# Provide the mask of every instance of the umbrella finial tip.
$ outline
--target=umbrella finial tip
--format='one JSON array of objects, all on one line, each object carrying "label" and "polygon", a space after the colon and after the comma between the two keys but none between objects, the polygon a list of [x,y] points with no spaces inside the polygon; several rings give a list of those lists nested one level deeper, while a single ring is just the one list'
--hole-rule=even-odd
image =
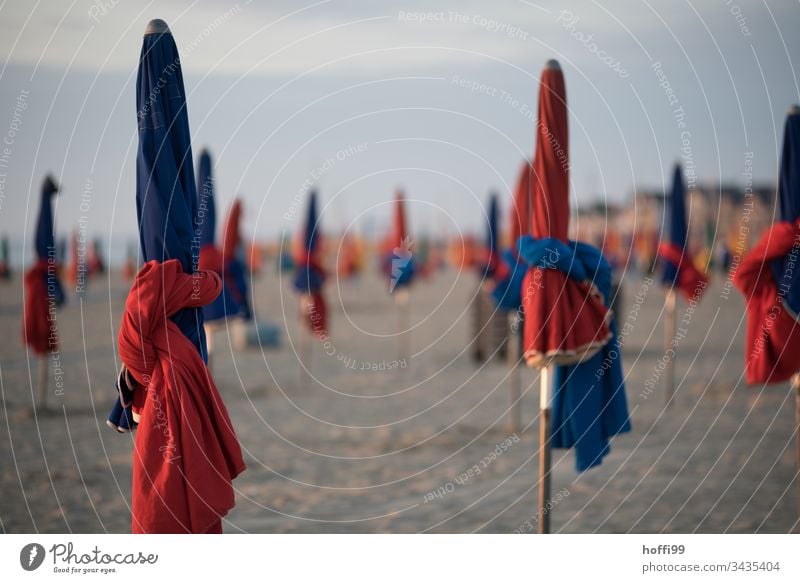
[{"label": "umbrella finial tip", "polygon": [[548,60],[545,66],[546,69],[561,70],[561,68],[559,62],[555,59],[552,59]]},{"label": "umbrella finial tip", "polygon": [[788,115],[793,116],[791,115],[796,115],[800,114],[800,105],[796,104],[792,104],[794,105],[791,105],[788,111]]},{"label": "umbrella finial tip", "polygon": [[148,24],[145,31],[144,35],[155,34],[159,34],[170,33],[170,29],[165,21],[161,19],[152,19]]}]

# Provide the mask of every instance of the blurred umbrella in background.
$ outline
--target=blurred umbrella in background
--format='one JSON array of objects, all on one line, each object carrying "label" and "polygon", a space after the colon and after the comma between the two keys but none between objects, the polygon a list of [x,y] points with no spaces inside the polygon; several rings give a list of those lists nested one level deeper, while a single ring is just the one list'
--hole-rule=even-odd
[{"label": "blurred umbrella in background", "polygon": [[582,471],[599,464],[609,451],[609,437],[630,429],[615,328],[610,318],[611,269],[600,250],[588,244],[568,240],[569,206],[569,172],[567,110],[564,76],[558,62],[550,60],[542,73],[539,100],[536,148],[532,170],[531,235],[522,237],[519,243],[520,256],[530,266],[523,285],[524,331],[524,356],[529,366],[541,368],[540,420],[539,532],[550,532],[550,515],[547,511],[550,495],[550,446],[575,449],[577,470]]},{"label": "blurred umbrella in background", "polygon": [[58,193],[59,188],[54,178],[48,174],[42,184],[39,213],[35,232],[34,245],[37,261],[25,272],[24,279],[23,343],[39,357],[38,401],[34,406],[41,411],[47,408],[48,353],[59,351],[59,341],[55,314],[57,308],[64,304],[65,296],[58,275],[59,268],[56,258],[52,198]]},{"label": "blurred umbrella in background", "polygon": [[322,291],[326,275],[321,263],[321,240],[317,206],[317,192],[312,190],[309,197],[304,224],[297,240],[294,262],[297,268],[292,285],[299,295],[300,341],[299,357],[301,361],[298,370],[298,382],[302,385],[306,376],[311,377],[311,346],[309,340],[310,334],[320,340],[325,340],[328,334],[327,307]]},{"label": "blurred umbrella in background", "polygon": [[214,272],[223,280],[222,291],[213,301],[202,308],[207,350],[207,362],[211,369],[214,351],[213,340],[213,332],[227,317],[239,314],[240,307],[231,294],[226,280],[223,276],[226,268],[222,252],[215,242],[216,220],[216,210],[212,159],[208,149],[204,149],[199,157],[197,183],[198,195],[195,220],[195,234],[199,248],[199,269]]},{"label": "blurred umbrella in background", "polygon": [[137,82],[138,145],[136,197],[141,246],[145,264],[137,275],[127,299],[118,340],[119,354],[124,366],[118,378],[119,403],[109,418],[109,424],[121,431],[132,426],[131,417],[139,424],[134,446],[132,500],[132,531],[140,533],[221,533],[221,519],[234,505],[232,479],[244,469],[241,451],[225,407],[203,359],[206,350],[201,306],[210,303],[221,291],[221,279],[213,272],[196,270],[198,261],[195,226],[197,198],[183,79],[177,47],[165,21],[155,19],[148,24],[143,40]]},{"label": "blurred umbrella in background", "polygon": [[677,297],[676,288],[690,302],[697,302],[708,284],[706,276],[697,269],[688,247],[688,223],[686,213],[686,194],[681,167],[676,163],[673,175],[672,191],[669,200],[669,216],[670,226],[668,240],[659,244],[658,255],[663,264],[662,282],[666,288],[664,319],[665,323],[664,350],[668,358],[665,371],[665,405],[671,405],[674,395],[674,374],[677,344],[675,337]]},{"label": "blurred umbrella in background", "polygon": [[[800,471],[800,355],[800,270],[798,266],[800,251],[800,107],[795,105],[790,110],[786,119],[778,185],[778,196],[780,207],[779,220],[765,233],[737,268],[733,282],[745,296],[747,304],[747,323],[745,347],[745,375],[749,384],[779,383],[791,378],[796,397],[797,467]],[[800,511],[800,489],[798,489],[798,508]]]},{"label": "blurred umbrella in background", "polygon": [[405,202],[405,196],[402,190],[397,191],[395,198],[391,240],[391,251],[387,259],[387,270],[389,274],[389,293],[394,297],[397,314],[397,321],[398,361],[405,363],[409,356],[410,308],[409,290],[416,274],[416,266],[413,254],[413,242],[407,230]]},{"label": "blurred umbrella in background", "polygon": [[327,333],[327,312],[326,305],[322,291],[326,275],[321,263],[321,237],[317,206],[317,191],[310,191],[304,227],[300,233],[298,249],[294,260],[296,271],[293,286],[300,296],[301,321],[308,330],[319,339],[323,339]]},{"label": "blurred umbrella in background", "polygon": [[225,308],[228,314],[237,315],[245,320],[250,320],[252,315],[249,294],[249,284],[245,262],[245,250],[241,234],[241,223],[243,211],[243,206],[240,199],[236,198],[231,205],[226,220],[222,244],[222,255],[224,268],[223,277],[224,286],[228,289],[234,305]]}]

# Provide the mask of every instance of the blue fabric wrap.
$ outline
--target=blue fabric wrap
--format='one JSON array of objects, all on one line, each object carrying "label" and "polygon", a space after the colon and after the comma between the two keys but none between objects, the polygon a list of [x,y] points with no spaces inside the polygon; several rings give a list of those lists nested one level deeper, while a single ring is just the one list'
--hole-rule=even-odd
[{"label": "blue fabric wrap", "polygon": [[505,265],[508,274],[502,279],[497,281],[492,292],[492,298],[499,309],[503,311],[515,311],[520,310],[522,302],[522,288],[525,275],[527,271],[527,267],[512,250],[508,249],[501,254],[501,260]]},{"label": "blue fabric wrap", "polygon": [[[780,205],[780,221],[795,222],[800,216],[800,114],[792,113],[787,118],[785,125],[784,137],[778,185],[778,197]],[[800,269],[789,263],[796,263],[798,259],[796,252],[794,257],[789,256],[772,262],[770,266],[775,281],[783,295],[784,304],[795,314],[800,314]]]},{"label": "blue fabric wrap", "polygon": [[399,255],[393,251],[387,258],[391,280],[394,282],[393,291],[403,287],[409,286],[413,281],[416,271],[415,263],[413,257],[407,257]]},{"label": "blue fabric wrap", "polygon": [[300,293],[312,294],[317,292],[321,289],[324,282],[324,274],[315,268],[309,265],[300,265],[297,269],[293,282],[294,289]]},{"label": "blue fabric wrap", "polygon": [[[631,431],[631,424],[627,406],[616,324],[611,320],[612,339],[593,357],[578,365],[555,366],[552,412],[552,446],[558,448],[574,448],[576,471],[581,472],[601,464],[603,459],[610,451],[609,441],[612,436]],[[520,255],[530,267],[557,269],[578,282],[590,281],[602,294],[606,306],[610,308],[612,275],[610,266],[599,249],[586,243],[571,241],[567,243],[552,238],[538,239],[527,236],[519,240]]]},{"label": "blue fabric wrap", "polygon": [[[669,229],[669,242],[681,249],[685,249],[687,241],[687,235],[688,231],[686,215],[685,188],[680,165],[676,165],[673,172],[673,179],[672,190],[669,201],[670,212],[669,217],[670,222]],[[662,277],[662,283],[666,286],[671,287],[675,284],[678,273],[677,266],[662,259],[663,266]]]}]

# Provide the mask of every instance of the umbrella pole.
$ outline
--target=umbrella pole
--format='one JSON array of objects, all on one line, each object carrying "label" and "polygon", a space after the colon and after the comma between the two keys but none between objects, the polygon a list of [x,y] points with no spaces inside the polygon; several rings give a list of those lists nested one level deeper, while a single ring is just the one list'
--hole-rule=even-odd
[{"label": "umbrella pole", "polygon": [[299,349],[300,357],[300,365],[298,368],[298,384],[302,387],[307,379],[312,378],[311,369],[311,336],[312,332],[306,329],[306,316],[310,317],[313,306],[313,302],[311,296],[305,294],[300,297],[300,312],[299,325],[300,345]]},{"label": "umbrella pole", "polygon": [[538,534],[550,534],[550,517],[546,507],[550,499],[551,470],[551,425],[554,367],[550,365],[541,369],[540,376],[540,427],[539,460],[539,485],[538,508]]},{"label": "umbrella pole", "polygon": [[519,355],[520,347],[518,335],[515,329],[517,312],[509,312],[507,317],[508,321],[507,360],[510,369],[509,376],[509,380],[511,403],[511,407],[509,411],[509,423],[510,433],[517,433],[521,427],[520,378]]},{"label": "umbrella pole", "polygon": [[49,355],[45,354],[46,355],[40,355],[39,360],[38,396],[38,402],[35,408],[39,411],[43,411],[47,409],[48,362]]},{"label": "umbrella pole", "polygon": [[407,288],[403,288],[395,292],[395,301],[397,309],[398,362],[402,362],[409,355],[409,340],[408,336],[410,324],[410,319],[409,292]]},{"label": "umbrella pole", "polygon": [[673,350],[672,357],[667,360],[665,372],[665,385],[664,402],[665,408],[671,405],[674,395],[674,389],[675,363],[676,355],[672,345],[673,340],[675,336],[677,312],[676,314],[677,295],[673,287],[666,291],[665,302],[664,348],[665,354],[670,350]]},{"label": "umbrella pole", "polygon": [[210,373],[212,370],[213,340],[213,329],[211,325],[203,323],[206,339],[207,367]]}]

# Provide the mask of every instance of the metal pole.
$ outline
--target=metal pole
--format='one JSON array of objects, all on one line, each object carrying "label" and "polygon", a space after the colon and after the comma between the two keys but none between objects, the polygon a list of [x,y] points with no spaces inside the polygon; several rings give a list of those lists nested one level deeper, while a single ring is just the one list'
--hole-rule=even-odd
[{"label": "metal pole", "polygon": [[508,321],[508,337],[506,350],[508,363],[510,369],[509,376],[509,380],[511,403],[511,407],[509,411],[509,423],[510,433],[517,433],[521,428],[521,408],[520,397],[521,393],[520,384],[520,348],[519,337],[517,329],[518,323],[516,322],[517,312],[509,312],[507,317]]},{"label": "metal pole", "polygon": [[550,534],[550,517],[546,507],[550,499],[551,471],[551,412],[553,389],[553,365],[541,369],[540,378],[540,432],[539,455],[539,485],[538,508],[538,534]]},{"label": "metal pole", "polygon": [[674,289],[670,288],[666,293],[665,301],[664,346],[665,355],[672,349],[672,356],[667,359],[665,373],[665,385],[664,402],[665,408],[671,405],[674,395],[675,387],[674,383],[676,351],[672,345],[673,340],[675,336],[677,311],[676,310],[677,296]]},{"label": "metal pole", "polygon": [[49,355],[40,355],[39,362],[38,402],[35,408],[39,411],[43,411],[47,409],[47,396],[48,374],[48,361]]},{"label": "metal pole", "polygon": [[210,373],[212,370],[212,365],[213,343],[213,326],[204,323],[204,328],[206,340],[207,366]]},{"label": "metal pole", "polygon": [[312,297],[307,294],[303,294],[300,298],[299,331],[299,339],[300,347],[299,354],[300,362],[298,368],[298,384],[301,388],[307,379],[313,378],[311,374],[311,336],[313,332],[310,330],[306,330],[306,317],[314,316],[310,310],[314,309]]},{"label": "metal pole", "polygon": [[395,292],[395,301],[397,309],[397,337],[398,361],[401,362],[409,356],[409,337],[410,319],[409,290],[405,287]]}]

